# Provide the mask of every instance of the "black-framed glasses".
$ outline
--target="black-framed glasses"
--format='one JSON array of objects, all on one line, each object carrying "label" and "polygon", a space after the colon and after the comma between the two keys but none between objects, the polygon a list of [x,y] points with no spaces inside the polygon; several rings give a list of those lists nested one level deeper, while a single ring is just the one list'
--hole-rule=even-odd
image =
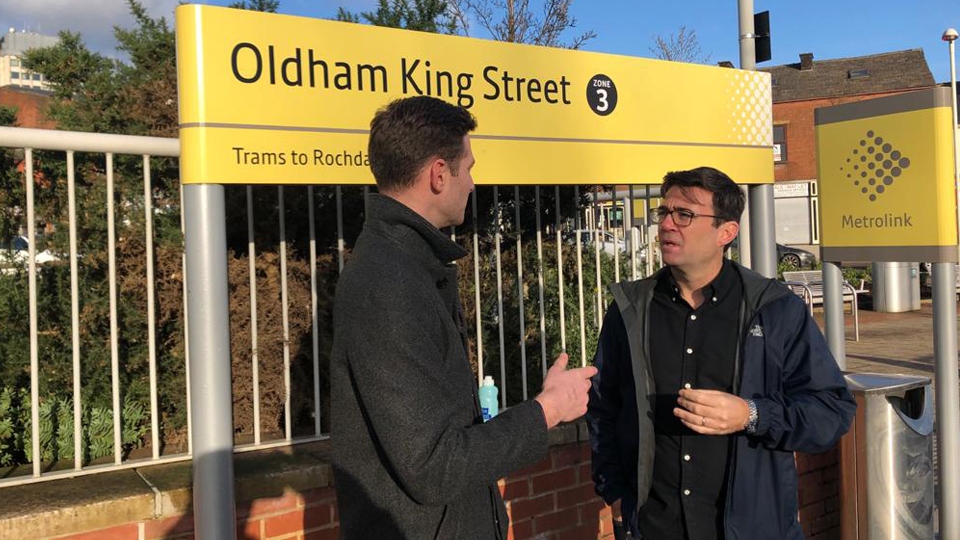
[{"label": "black-framed glasses", "polygon": [[684,227],[690,225],[695,218],[701,217],[705,217],[717,219],[726,219],[720,216],[704,214],[699,214],[684,208],[679,208],[671,209],[667,207],[661,206],[653,210],[651,218],[654,223],[659,224],[666,220],[667,217],[672,215],[674,224],[680,227]]}]

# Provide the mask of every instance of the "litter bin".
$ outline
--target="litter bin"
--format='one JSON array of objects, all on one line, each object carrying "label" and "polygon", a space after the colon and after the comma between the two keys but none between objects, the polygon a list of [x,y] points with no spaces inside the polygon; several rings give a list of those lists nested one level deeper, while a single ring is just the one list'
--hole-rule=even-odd
[{"label": "litter bin", "polygon": [[933,440],[934,410],[930,378],[915,376],[856,373],[846,375],[847,383],[857,402],[858,407],[853,427],[844,438],[841,449],[841,526],[844,540],[862,539],[927,540],[934,538],[933,519],[934,493]]},{"label": "litter bin", "polygon": [[874,262],[872,266],[872,282],[873,310],[879,312],[887,312],[891,313],[920,310],[920,286],[919,263],[913,262]]}]

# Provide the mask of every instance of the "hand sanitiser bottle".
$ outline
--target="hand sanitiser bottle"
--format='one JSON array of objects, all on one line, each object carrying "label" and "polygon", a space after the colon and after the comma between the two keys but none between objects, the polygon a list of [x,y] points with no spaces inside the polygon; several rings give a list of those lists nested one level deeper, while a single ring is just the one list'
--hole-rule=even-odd
[{"label": "hand sanitiser bottle", "polygon": [[484,423],[498,414],[498,389],[494,382],[492,376],[485,376],[482,384],[479,390],[479,399]]}]

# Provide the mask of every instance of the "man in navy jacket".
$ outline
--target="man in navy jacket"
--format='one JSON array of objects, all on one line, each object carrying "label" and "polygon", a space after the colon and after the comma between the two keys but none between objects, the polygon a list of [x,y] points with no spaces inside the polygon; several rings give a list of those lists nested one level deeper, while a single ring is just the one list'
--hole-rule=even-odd
[{"label": "man in navy jacket", "polygon": [[654,210],[665,268],[646,279],[612,285],[614,300],[606,315],[594,361],[599,373],[592,381],[588,414],[596,492],[612,507],[615,522],[635,538],[662,540],[795,540],[804,538],[798,520],[797,479],[793,451],[815,453],[829,450],[850,426],[856,405],[820,331],[802,301],[776,280],[768,279],[724,258],[724,253],[737,234],[745,197],[729,177],[713,168],[667,173],[662,186],[663,205]]}]

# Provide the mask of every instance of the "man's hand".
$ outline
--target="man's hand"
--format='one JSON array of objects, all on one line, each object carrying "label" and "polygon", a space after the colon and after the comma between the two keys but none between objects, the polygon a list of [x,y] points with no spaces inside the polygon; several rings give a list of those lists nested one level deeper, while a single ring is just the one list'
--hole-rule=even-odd
[{"label": "man's hand", "polygon": [[687,427],[696,432],[709,435],[724,435],[742,431],[749,420],[749,408],[746,400],[728,393],[712,390],[682,389],[678,401],[679,407],[674,409],[674,413]]},{"label": "man's hand", "polygon": [[566,353],[561,353],[547,372],[541,393],[536,398],[543,410],[548,429],[552,428],[561,422],[574,420],[586,414],[590,383],[589,379],[597,373],[597,369],[592,366],[567,370],[568,357]]}]

